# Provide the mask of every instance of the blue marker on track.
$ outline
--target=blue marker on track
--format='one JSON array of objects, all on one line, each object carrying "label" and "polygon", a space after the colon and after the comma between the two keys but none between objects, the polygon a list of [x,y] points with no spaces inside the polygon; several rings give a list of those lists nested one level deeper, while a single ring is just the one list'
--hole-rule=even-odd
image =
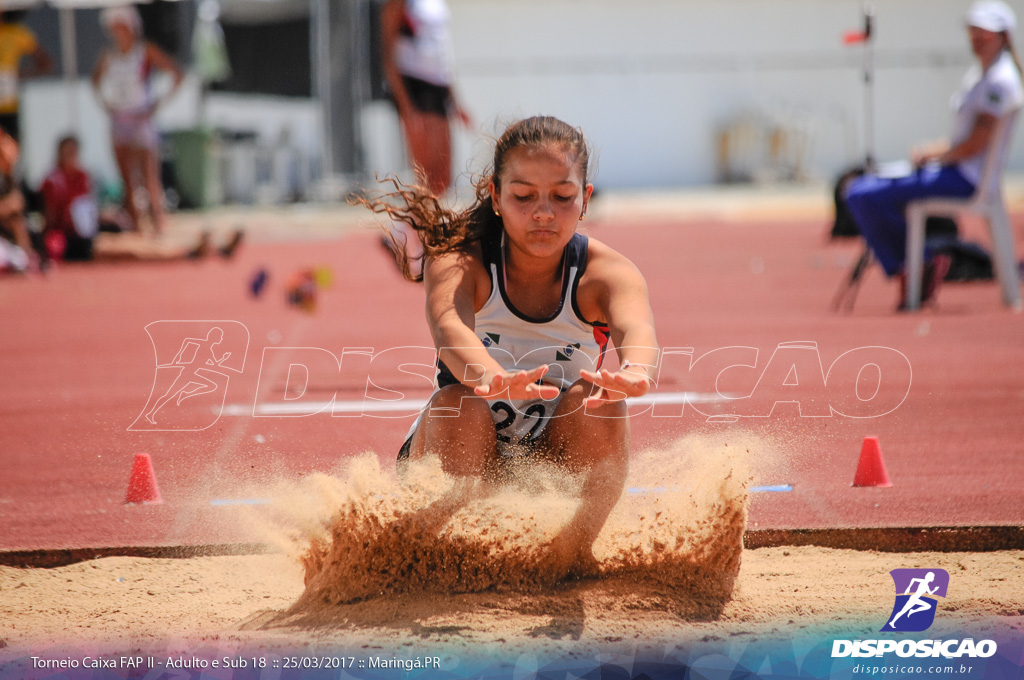
[{"label": "blue marker on track", "polygon": [[[641,487],[631,487],[627,488],[627,493],[633,495],[642,495],[680,491],[678,484],[673,486]],[[794,487],[790,484],[755,486],[750,488],[751,493],[769,493],[792,492]]]}]

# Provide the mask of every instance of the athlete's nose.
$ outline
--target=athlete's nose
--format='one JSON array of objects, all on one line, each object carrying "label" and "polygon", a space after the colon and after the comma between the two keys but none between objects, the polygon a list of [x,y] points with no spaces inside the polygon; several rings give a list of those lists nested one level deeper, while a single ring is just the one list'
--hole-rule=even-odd
[{"label": "athlete's nose", "polygon": [[538,204],[534,212],[533,218],[537,221],[549,221],[554,218],[554,211],[550,202],[551,201],[541,200]]}]

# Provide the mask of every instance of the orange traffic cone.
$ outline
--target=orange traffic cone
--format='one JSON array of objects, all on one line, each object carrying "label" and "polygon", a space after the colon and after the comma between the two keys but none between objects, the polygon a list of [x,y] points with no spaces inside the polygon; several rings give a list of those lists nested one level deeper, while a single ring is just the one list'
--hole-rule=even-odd
[{"label": "orange traffic cone", "polygon": [[126,504],[158,504],[162,501],[149,453],[136,453],[135,455],[125,501]]},{"label": "orange traffic cone", "polygon": [[857,487],[892,487],[891,483],[887,473],[880,449],[877,436],[867,436],[864,440],[853,484]]}]

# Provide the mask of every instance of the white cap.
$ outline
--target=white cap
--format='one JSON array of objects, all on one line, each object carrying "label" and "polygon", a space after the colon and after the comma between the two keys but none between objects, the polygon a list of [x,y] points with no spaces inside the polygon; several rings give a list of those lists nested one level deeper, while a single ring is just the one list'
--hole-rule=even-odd
[{"label": "white cap", "polygon": [[1008,5],[1000,0],[980,0],[972,5],[968,13],[967,20],[968,25],[997,33],[1004,32],[1012,33],[1016,26],[1016,18],[1014,13]]},{"label": "white cap", "polygon": [[115,23],[120,23],[129,27],[135,35],[140,35],[142,31],[142,24],[141,17],[137,9],[131,5],[126,5],[122,6],[114,6],[103,10],[101,14],[101,23],[109,30]]}]

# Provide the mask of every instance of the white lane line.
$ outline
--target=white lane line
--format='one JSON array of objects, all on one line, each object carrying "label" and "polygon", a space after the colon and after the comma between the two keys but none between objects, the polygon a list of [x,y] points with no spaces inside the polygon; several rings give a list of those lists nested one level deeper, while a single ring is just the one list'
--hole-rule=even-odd
[{"label": "white lane line", "polygon": [[[421,410],[427,403],[427,398],[384,401],[371,399],[359,400],[303,401],[293,403],[285,402],[273,402],[256,405],[240,404],[225,405],[221,413],[227,416],[276,416],[321,414],[405,412],[410,413]],[[720,403],[729,400],[729,397],[714,393],[680,392],[659,392],[625,400],[628,406],[638,406],[662,404],[695,404]]]}]

